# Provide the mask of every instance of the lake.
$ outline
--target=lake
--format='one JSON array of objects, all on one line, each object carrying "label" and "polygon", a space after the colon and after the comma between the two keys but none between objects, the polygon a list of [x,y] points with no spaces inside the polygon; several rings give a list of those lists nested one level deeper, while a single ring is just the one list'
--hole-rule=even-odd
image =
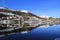
[{"label": "lake", "polygon": [[51,26],[43,27],[43,28],[40,26],[36,28],[31,30],[32,31],[28,31],[27,33],[20,32],[15,34],[8,35],[1,37],[0,36],[0,40],[60,40],[60,25],[53,25]]}]

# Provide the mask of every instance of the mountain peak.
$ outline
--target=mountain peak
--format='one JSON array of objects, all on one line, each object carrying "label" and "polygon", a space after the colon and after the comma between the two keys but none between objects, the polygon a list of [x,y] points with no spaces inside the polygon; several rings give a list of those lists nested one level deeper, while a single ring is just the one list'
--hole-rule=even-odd
[{"label": "mountain peak", "polygon": [[28,13],[28,11],[26,10],[21,10],[21,12]]},{"label": "mountain peak", "polygon": [[6,9],[8,8],[2,7],[0,7],[0,9]]},{"label": "mountain peak", "polygon": [[46,18],[51,18],[48,16],[41,16],[39,17]]}]

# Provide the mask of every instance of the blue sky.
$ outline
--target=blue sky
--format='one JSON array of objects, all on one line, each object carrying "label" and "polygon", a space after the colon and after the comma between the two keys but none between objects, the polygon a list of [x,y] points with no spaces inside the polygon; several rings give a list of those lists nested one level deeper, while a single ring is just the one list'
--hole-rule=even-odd
[{"label": "blue sky", "polygon": [[0,0],[0,6],[5,7],[12,9],[19,10],[27,10],[33,13],[34,14],[38,15],[39,16],[49,16],[56,17],[60,17],[60,0]]}]

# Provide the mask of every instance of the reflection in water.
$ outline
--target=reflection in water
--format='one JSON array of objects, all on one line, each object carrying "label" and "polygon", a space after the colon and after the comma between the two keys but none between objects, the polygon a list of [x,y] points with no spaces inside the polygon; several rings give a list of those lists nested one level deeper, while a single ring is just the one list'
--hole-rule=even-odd
[{"label": "reflection in water", "polygon": [[41,26],[39,27],[41,28],[47,28],[51,25],[43,25]]},{"label": "reflection in water", "polygon": [[[29,31],[31,30],[27,31],[22,31],[18,33],[16,31],[15,35],[13,32],[10,36],[10,34],[6,36],[0,38],[1,39],[5,39],[9,40],[7,39],[12,40],[10,39],[17,40],[59,40],[60,34],[60,25],[57,25],[53,26],[49,26],[48,28],[44,28],[38,27],[33,30]],[[32,29],[33,29],[33,28],[32,27]]]},{"label": "reflection in water", "polygon": [[[27,32],[39,26],[40,20],[39,22],[39,18],[38,18],[34,15],[30,13],[26,13],[28,14],[21,12],[17,12],[18,14],[17,13],[16,15],[16,11],[12,11],[5,9],[2,10],[1,8],[0,11],[1,9],[0,15],[2,15],[0,18],[0,35],[8,35],[14,33],[20,33],[18,32],[25,33],[29,33]],[[6,11],[6,12],[5,13],[5,11]],[[5,16],[4,17],[4,15],[5,15]]]},{"label": "reflection in water", "polygon": [[56,38],[55,40],[60,40],[60,38]]},{"label": "reflection in water", "polygon": [[8,35],[19,33],[25,34],[30,33],[28,32],[38,27],[43,28],[47,28],[53,25],[43,25],[39,24],[35,27],[28,27],[30,28],[27,27],[15,30],[6,32],[0,32],[0,36],[1,34],[0,38],[1,37]]},{"label": "reflection in water", "polygon": [[[57,37],[60,37],[60,26],[54,26],[52,26],[57,24],[58,25],[59,22],[60,24],[60,19],[52,18],[51,17],[49,18],[48,19],[39,17],[29,12],[24,13],[24,12],[17,11],[11,10],[7,9],[9,10],[5,9],[0,9],[0,38],[1,36],[0,40],[4,39],[5,40],[5,39],[10,40],[8,39],[12,40],[10,39],[14,40],[12,39],[17,40],[53,40],[53,39],[57,40],[57,39],[56,39],[54,38],[58,38],[58,39],[59,40],[60,39]],[[39,28],[39,26],[40,26],[40,27]],[[34,29],[34,30],[33,31],[33,29]]]},{"label": "reflection in water", "polygon": [[20,33],[24,34],[28,33],[28,31],[23,31]]}]

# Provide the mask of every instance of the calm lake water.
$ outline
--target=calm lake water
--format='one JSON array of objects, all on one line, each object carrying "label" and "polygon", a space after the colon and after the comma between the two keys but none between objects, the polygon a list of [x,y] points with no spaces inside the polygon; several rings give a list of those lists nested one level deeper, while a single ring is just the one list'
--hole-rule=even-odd
[{"label": "calm lake water", "polygon": [[52,25],[54,26],[49,26],[45,28],[38,27],[32,30],[27,33],[24,34],[22,33],[13,34],[2,37],[0,37],[0,40],[60,40],[60,25]]}]

